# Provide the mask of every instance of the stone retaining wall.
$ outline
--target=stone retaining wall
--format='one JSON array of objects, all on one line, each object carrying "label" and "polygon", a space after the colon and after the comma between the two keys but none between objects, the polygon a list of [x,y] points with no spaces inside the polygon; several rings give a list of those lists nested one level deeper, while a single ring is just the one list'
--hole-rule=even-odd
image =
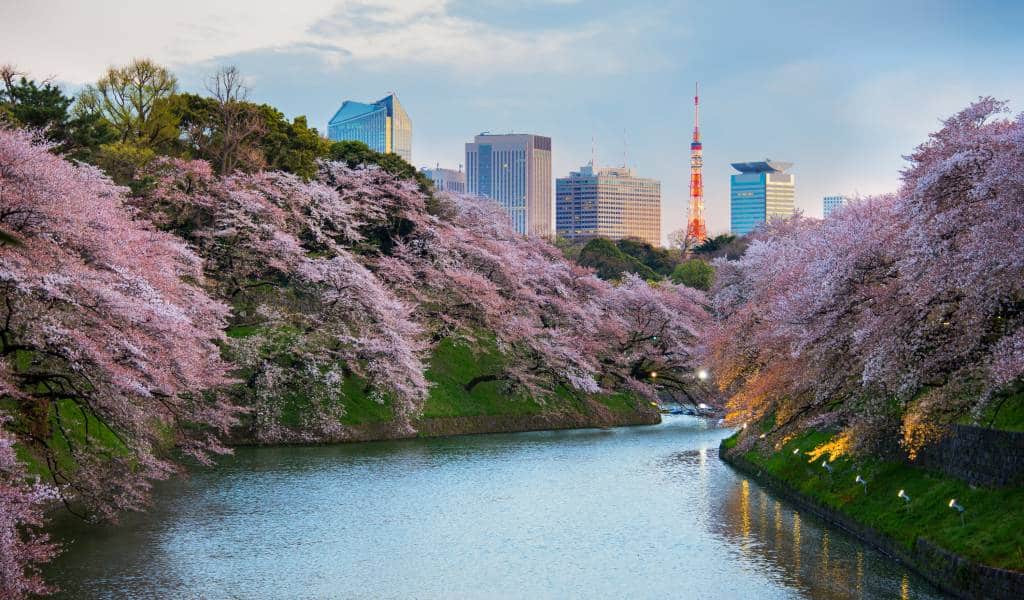
[{"label": "stone retaining wall", "polygon": [[1011,432],[964,425],[956,425],[947,437],[922,449],[914,461],[907,461],[912,465],[940,472],[973,485],[993,487],[1024,484],[1024,432]]},{"label": "stone retaining wall", "polygon": [[[436,437],[492,433],[505,433],[531,431],[612,427],[656,424],[661,422],[660,413],[656,410],[642,407],[634,411],[613,411],[592,401],[586,407],[586,412],[568,411],[564,410],[525,415],[482,415],[455,417],[422,418],[414,423],[414,431],[400,429],[392,422],[377,423],[347,427],[339,436],[311,441],[302,439],[284,443],[306,444],[339,443],[405,439],[419,437]],[[229,445],[242,446],[259,444],[241,432],[235,432]]]}]

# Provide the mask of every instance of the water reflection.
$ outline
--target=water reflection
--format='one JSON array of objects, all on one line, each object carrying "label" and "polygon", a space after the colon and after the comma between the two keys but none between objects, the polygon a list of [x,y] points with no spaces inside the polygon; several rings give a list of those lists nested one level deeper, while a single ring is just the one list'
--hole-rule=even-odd
[{"label": "water reflection", "polygon": [[148,514],[127,516],[119,527],[93,527],[68,522],[54,533],[70,547],[49,569],[49,577],[64,588],[63,598],[576,598],[859,598],[930,597],[927,586],[888,563],[885,558],[775,500],[755,483],[737,475],[717,458],[717,444],[726,433],[684,416],[658,426],[598,431],[546,432],[303,448],[241,449],[217,469],[198,471],[189,479],[157,485],[155,506]]},{"label": "water reflection", "polygon": [[[828,599],[901,597],[905,598],[940,598],[941,594],[894,562],[879,554],[865,549],[861,544],[838,530],[827,527],[814,517],[792,509],[763,490],[751,495],[753,483],[744,478],[738,486],[732,486],[713,509],[720,511],[720,518],[713,523],[713,531],[732,544],[743,557],[753,556],[780,580],[806,597]],[[758,526],[751,531],[751,521],[756,515]]]}]

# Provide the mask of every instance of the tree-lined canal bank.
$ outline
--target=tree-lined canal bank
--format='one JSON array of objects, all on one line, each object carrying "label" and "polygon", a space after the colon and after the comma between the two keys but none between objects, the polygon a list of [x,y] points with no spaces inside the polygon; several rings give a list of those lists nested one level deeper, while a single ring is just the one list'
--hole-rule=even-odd
[{"label": "tree-lined canal bank", "polygon": [[502,434],[309,447],[240,448],[216,469],[194,472],[189,479],[158,484],[152,511],[127,516],[117,527],[93,527],[68,520],[56,531],[68,548],[48,569],[48,578],[64,588],[61,597],[350,598],[608,597],[655,598],[934,598],[942,596],[919,578],[868,547],[779,500],[717,459],[717,447],[728,433],[689,417],[668,416],[661,425],[615,429]]}]

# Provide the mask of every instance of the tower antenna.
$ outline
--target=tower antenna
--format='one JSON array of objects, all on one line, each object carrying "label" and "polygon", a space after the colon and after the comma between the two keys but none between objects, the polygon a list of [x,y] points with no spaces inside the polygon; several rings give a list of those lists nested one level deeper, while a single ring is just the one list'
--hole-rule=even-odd
[{"label": "tower antenna", "polygon": [[695,82],[694,109],[694,125],[691,146],[691,176],[689,213],[687,229],[687,241],[691,244],[698,244],[704,241],[707,237],[706,225],[704,215],[703,189],[702,174],[702,144],[699,126],[699,82]]},{"label": "tower antenna", "polygon": [[627,135],[627,131],[624,127],[623,134],[623,168],[628,168],[628,148]]}]

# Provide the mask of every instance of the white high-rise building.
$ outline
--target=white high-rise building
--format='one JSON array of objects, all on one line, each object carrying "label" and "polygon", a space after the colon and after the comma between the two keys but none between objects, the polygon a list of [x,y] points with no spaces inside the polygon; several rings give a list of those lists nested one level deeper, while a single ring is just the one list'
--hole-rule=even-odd
[{"label": "white high-rise building", "polygon": [[468,193],[493,199],[505,209],[515,230],[520,233],[531,235],[549,237],[553,234],[552,209],[551,138],[530,134],[511,134],[493,135],[484,133],[475,137],[474,142],[466,144],[466,180]]}]

